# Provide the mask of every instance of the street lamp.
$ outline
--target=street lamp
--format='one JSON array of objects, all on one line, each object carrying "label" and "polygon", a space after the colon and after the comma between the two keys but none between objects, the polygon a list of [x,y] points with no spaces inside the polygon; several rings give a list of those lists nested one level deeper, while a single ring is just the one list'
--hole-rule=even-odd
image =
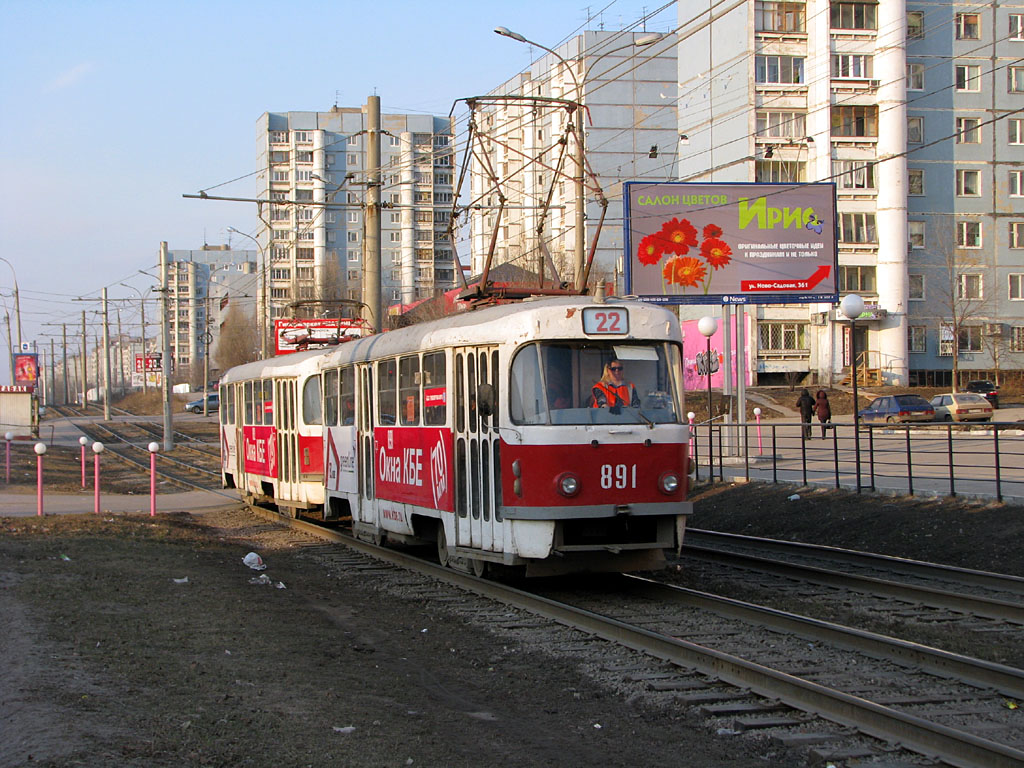
[{"label": "street lamp", "polygon": [[141,318],[141,336],[142,358],[142,366],[143,388],[144,393],[148,393],[147,359],[146,342],[145,296],[151,290],[151,286],[144,292],[140,289],[125,283],[120,283],[120,285],[134,290],[139,294]]},{"label": "street lamp", "polygon": [[[0,260],[7,264],[11,269],[14,282],[14,287],[13,292],[15,313],[16,317],[17,337],[17,349],[20,351],[22,339],[22,327],[20,309],[19,291],[17,281],[16,272],[12,264],[6,258],[0,257]],[[13,379],[13,371],[12,373],[12,381]]]},{"label": "street lamp", "polygon": [[250,239],[256,244],[261,256],[261,282],[260,317],[260,355],[262,359],[267,358],[267,284],[268,276],[265,250],[256,238],[233,227],[228,227],[228,231]]},{"label": "street lamp", "polygon": [[855,324],[856,320],[864,311],[864,299],[857,294],[849,294],[842,299],[840,306],[840,310],[850,323],[851,378],[853,383],[853,402],[854,430],[856,479],[857,493],[861,492],[861,462],[859,438],[859,416],[857,386],[858,375]]},{"label": "street lamp", "polygon": [[708,449],[709,471],[709,483],[713,478],[713,452],[712,429],[712,386],[711,377],[712,373],[711,358],[711,337],[717,332],[718,322],[714,317],[704,316],[698,322],[698,330],[706,339],[706,352],[705,365],[707,377],[708,407]]},{"label": "street lamp", "polygon": [[206,283],[205,310],[205,327],[203,335],[204,351],[203,394],[203,417],[209,416],[209,391],[208,393],[210,348],[213,338],[210,330],[211,294],[211,289],[216,272],[231,267],[223,264],[210,270],[207,276]]},{"label": "street lamp", "polygon": [[[576,143],[574,183],[576,201],[574,227],[576,232],[574,254],[574,278],[573,283],[577,291],[582,291],[583,285],[585,254],[585,209],[584,170],[585,166],[583,85],[586,81],[586,69],[585,54],[581,51],[579,59],[584,68],[582,80],[578,78],[573,68],[566,59],[554,50],[529,39],[503,26],[499,26],[494,29],[495,34],[537,47],[553,55],[565,68],[572,79],[575,92],[575,114],[573,130]],[[650,33],[634,39],[629,43],[601,54],[598,59],[616,51],[632,47],[650,45],[663,38],[660,34]]]}]

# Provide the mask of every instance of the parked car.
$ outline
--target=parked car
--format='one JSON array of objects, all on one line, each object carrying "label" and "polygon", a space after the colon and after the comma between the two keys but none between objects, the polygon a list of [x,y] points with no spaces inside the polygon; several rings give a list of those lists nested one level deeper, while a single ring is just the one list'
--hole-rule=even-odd
[{"label": "parked car", "polygon": [[930,421],[934,419],[935,411],[931,404],[919,395],[906,394],[879,397],[872,401],[867,407],[859,412],[859,420],[864,423],[886,423]]},{"label": "parked car", "polygon": [[[197,414],[202,414],[204,409],[203,397],[189,402],[184,406],[184,410]],[[208,405],[207,407],[208,411],[217,411],[219,408],[219,393],[214,392],[206,395]]]},{"label": "parked car", "polygon": [[986,380],[973,380],[968,382],[964,389],[965,392],[982,394],[995,409],[999,409],[998,389],[993,382]]},{"label": "parked car", "polygon": [[935,411],[935,420],[948,422],[977,421],[990,421],[993,413],[993,405],[981,394],[966,392],[935,395],[930,401]]}]

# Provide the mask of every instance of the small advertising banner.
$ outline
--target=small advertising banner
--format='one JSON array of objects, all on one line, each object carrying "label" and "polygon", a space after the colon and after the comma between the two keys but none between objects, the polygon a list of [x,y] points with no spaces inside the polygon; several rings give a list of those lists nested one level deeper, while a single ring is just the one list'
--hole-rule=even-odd
[{"label": "small advertising banner", "polygon": [[401,428],[381,427],[374,430],[377,495],[382,499],[407,503],[445,511],[454,511],[453,478],[453,439],[450,431],[442,428]]},{"label": "small advertising banner", "polygon": [[15,353],[13,356],[13,362],[12,369],[14,373],[14,384],[27,387],[34,388],[37,382],[39,375],[38,358],[36,354]]},{"label": "small advertising banner", "polygon": [[336,345],[351,338],[363,336],[366,326],[362,319],[345,318],[339,319],[275,319],[275,355],[281,355],[316,348]]},{"label": "small advertising banner", "polygon": [[140,374],[144,372],[156,372],[162,370],[162,353],[148,353],[145,357],[145,365],[143,362],[143,355],[140,353],[135,353],[135,372]]},{"label": "small advertising banner", "polygon": [[276,445],[276,428],[272,426],[244,426],[243,430],[244,452],[243,456],[245,472],[262,476],[276,478],[277,474]]},{"label": "small advertising banner", "polygon": [[720,304],[833,303],[838,302],[835,185],[831,183],[791,184],[738,183],[626,182],[625,187],[626,210],[625,265],[626,292],[651,302],[677,304]]}]

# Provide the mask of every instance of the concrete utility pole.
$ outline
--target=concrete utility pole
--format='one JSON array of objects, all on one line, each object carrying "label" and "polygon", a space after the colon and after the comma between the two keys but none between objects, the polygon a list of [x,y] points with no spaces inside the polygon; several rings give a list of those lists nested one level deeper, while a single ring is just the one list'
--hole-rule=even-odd
[{"label": "concrete utility pole", "polygon": [[86,314],[83,309],[81,321],[81,353],[82,375],[82,403],[83,409],[88,407],[88,397],[87,393],[88,387],[88,362],[87,345]]},{"label": "concrete utility pole", "polygon": [[51,336],[50,367],[50,396],[47,401],[47,405],[51,405],[55,403],[57,398],[56,393],[55,360],[55,341]]},{"label": "concrete utility pole", "polygon": [[102,293],[103,331],[104,361],[104,421],[110,421],[111,417],[110,398],[111,400],[111,371],[110,348],[108,307],[107,294],[107,288],[103,287]]},{"label": "concrete utility pole", "polygon": [[10,316],[9,312],[5,312],[5,319],[7,331],[8,347],[8,356],[10,371],[10,384],[13,386],[15,382],[14,378],[13,359],[13,343],[11,333],[11,329]]},{"label": "concrete utility pole", "polygon": [[171,379],[171,352],[168,310],[168,278],[167,274],[168,258],[167,241],[161,241],[160,246],[160,254],[159,258],[160,274],[162,346],[162,376],[164,445],[163,452],[168,452],[174,449],[171,401],[172,392]]},{"label": "concrete utility pole", "polygon": [[369,96],[367,102],[367,187],[365,209],[363,297],[364,309],[364,318],[371,327],[374,333],[380,332],[382,328],[381,271],[381,251],[380,247],[381,229],[380,189],[381,171],[381,133],[380,96]]},{"label": "concrete utility pole", "polygon": [[67,354],[67,328],[66,324],[62,324],[63,352],[63,369],[64,391],[64,403],[66,406],[69,402],[68,357]]}]

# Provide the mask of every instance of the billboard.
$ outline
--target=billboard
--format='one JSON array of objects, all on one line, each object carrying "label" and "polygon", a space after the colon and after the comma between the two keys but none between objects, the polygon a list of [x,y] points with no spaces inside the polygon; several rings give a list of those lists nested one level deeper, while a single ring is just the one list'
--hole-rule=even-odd
[{"label": "billboard", "polygon": [[364,320],[351,318],[335,319],[312,318],[308,319],[275,319],[275,354],[280,355],[315,348],[330,346],[364,334],[366,326]]},{"label": "billboard", "polygon": [[39,377],[39,372],[38,359],[36,353],[15,353],[13,356],[13,365],[12,365],[14,384],[29,387],[35,386]]},{"label": "billboard", "polygon": [[145,362],[141,353],[135,353],[134,365],[136,374],[137,373],[162,371],[162,353],[156,352],[150,352],[145,355]]},{"label": "billboard", "polygon": [[677,304],[715,304],[834,303],[838,301],[835,185],[831,183],[796,184],[651,182],[626,182],[625,187],[625,292],[650,302]]}]

